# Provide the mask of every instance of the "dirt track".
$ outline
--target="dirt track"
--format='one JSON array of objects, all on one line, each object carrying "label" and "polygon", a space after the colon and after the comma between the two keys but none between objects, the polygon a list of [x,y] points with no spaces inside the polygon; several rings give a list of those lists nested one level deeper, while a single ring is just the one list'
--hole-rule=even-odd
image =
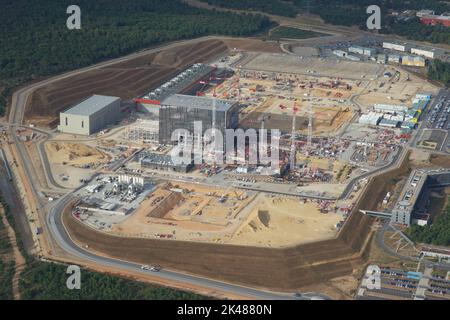
[{"label": "dirt track", "polygon": [[354,269],[364,263],[359,250],[363,248],[371,223],[371,219],[356,212],[350,219],[348,226],[337,239],[318,242],[285,249],[273,249],[226,245],[208,244],[161,240],[135,239],[128,239],[107,235],[90,229],[73,218],[67,211],[63,219],[73,239],[84,245],[88,244],[91,250],[104,253],[109,256],[120,258],[146,264],[160,264],[164,267],[220,280],[276,290],[293,290],[303,286],[322,282],[335,277],[351,274]]}]

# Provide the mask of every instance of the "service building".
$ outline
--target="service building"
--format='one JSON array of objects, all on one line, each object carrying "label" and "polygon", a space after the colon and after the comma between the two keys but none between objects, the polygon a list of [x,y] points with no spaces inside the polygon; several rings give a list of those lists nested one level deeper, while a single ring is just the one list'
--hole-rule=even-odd
[{"label": "service building", "polygon": [[81,135],[90,135],[103,129],[107,126],[112,124],[120,119],[120,113],[121,99],[117,97],[98,95],[94,95],[89,98],[63,112],[60,113],[60,124],[58,127],[59,132]]}]

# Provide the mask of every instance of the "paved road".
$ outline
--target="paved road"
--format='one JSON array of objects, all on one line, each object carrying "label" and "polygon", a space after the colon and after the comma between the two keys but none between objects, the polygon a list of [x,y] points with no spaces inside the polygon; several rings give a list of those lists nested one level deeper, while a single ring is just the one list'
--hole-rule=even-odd
[{"label": "paved road", "polygon": [[[61,215],[65,207],[73,198],[70,194],[59,200],[50,211],[47,217],[47,221],[52,237],[63,250],[78,258],[106,266],[110,267],[119,268],[123,270],[148,274],[149,271],[142,271],[139,264],[100,256],[93,254],[74,244],[62,223]],[[293,294],[279,293],[264,291],[242,286],[235,285],[214,280],[185,274],[164,269],[157,273],[150,273],[154,276],[164,279],[197,285],[215,290],[223,291],[245,296],[249,296],[258,299],[283,300],[291,300],[295,299],[306,300],[310,300],[307,298],[295,298]],[[308,296],[317,296],[317,294],[312,293]],[[319,295],[324,298],[329,298],[323,295]]]},{"label": "paved road", "polygon": [[[145,55],[161,49],[161,47],[153,49],[144,51],[78,70],[48,79],[18,90],[13,94],[10,114],[8,119],[9,125],[9,131],[18,151],[18,156],[22,159],[24,173],[30,180],[32,191],[38,201],[38,205],[45,220],[44,230],[65,251],[74,257],[90,261],[99,265],[116,267],[125,271],[142,272],[139,264],[108,258],[93,254],[77,246],[70,238],[62,224],[61,217],[63,209],[71,199],[71,192],[51,205],[47,203],[40,192],[38,179],[34,168],[23,143],[16,134],[16,128],[22,125],[26,103],[30,96],[36,89],[68,77]],[[294,298],[293,294],[270,292],[226,283],[205,278],[188,275],[174,271],[162,270],[161,272],[151,274],[164,279],[197,285],[222,292],[227,292],[259,299],[295,299],[308,300],[308,296],[318,296],[314,293],[306,294],[304,298]],[[182,44],[195,43],[211,39],[223,39],[227,37],[203,37],[196,39],[176,42],[162,47],[169,48]],[[61,188],[52,177],[47,159],[43,158],[43,164],[49,181],[54,187]],[[42,149],[43,143],[39,147],[41,154],[45,154]],[[325,299],[330,299],[324,295],[318,295]],[[48,133],[42,131],[43,135]]]}]

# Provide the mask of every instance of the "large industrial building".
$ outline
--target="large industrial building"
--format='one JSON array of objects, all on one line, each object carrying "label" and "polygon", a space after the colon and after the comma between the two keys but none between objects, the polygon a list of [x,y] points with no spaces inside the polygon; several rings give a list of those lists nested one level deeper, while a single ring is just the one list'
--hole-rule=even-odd
[{"label": "large industrial building", "polygon": [[107,126],[119,120],[120,116],[121,99],[118,97],[94,95],[89,98],[63,112],[60,113],[60,124],[57,129],[63,133],[67,133],[81,135],[90,135],[103,129]]},{"label": "large industrial building", "polygon": [[419,48],[415,47],[417,48],[411,48],[411,53],[416,55],[423,56],[428,58],[433,59],[436,57],[436,51],[435,49],[431,49]]},{"label": "large industrial building", "polygon": [[139,110],[146,113],[148,118],[158,119],[161,101],[174,94],[182,94],[189,90],[192,85],[203,81],[207,82],[212,75],[212,73],[217,71],[217,69],[201,63],[197,63],[188,68],[160,86],[147,94],[135,100],[136,103]]},{"label": "large industrial building", "polygon": [[397,203],[392,211],[391,222],[408,226],[415,221],[417,222],[419,217],[427,216],[426,207],[428,203],[429,196],[431,188],[441,187],[450,185],[450,171],[434,171],[414,170],[410,175],[401,193]]},{"label": "large industrial building", "polygon": [[220,130],[225,138],[225,129],[235,129],[238,125],[238,119],[239,103],[236,101],[211,98],[207,97],[192,96],[176,94],[167,98],[161,102],[159,113],[159,142],[162,144],[172,144],[172,133],[177,129],[185,129],[194,134],[194,122],[202,122],[202,135],[208,129],[212,128],[214,119],[216,129]]}]

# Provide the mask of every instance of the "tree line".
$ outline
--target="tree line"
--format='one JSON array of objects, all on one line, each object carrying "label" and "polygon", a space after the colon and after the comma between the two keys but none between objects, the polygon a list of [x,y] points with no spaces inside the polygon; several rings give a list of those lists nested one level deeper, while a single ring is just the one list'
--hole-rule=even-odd
[{"label": "tree line", "polygon": [[35,261],[26,266],[21,276],[19,284],[22,299],[29,300],[204,300],[206,297],[192,293],[138,282],[100,273],[90,271],[83,269],[81,271],[81,285],[80,290],[69,290],[65,284],[69,275],[66,272],[67,266],[58,264]]},{"label": "tree line", "polygon": [[234,36],[246,36],[260,32],[272,25],[268,18],[260,15],[225,13],[191,7],[180,0],[136,0],[132,1],[106,0],[91,1],[87,0],[80,0],[76,3],[81,9],[81,30],[68,30],[66,26],[67,15],[66,10],[72,1],[67,0],[44,0],[40,1],[18,0],[4,0],[0,12],[0,111],[5,108],[7,98],[10,94],[12,88],[24,82],[69,70],[75,69],[130,53],[137,50],[170,41],[185,39],[214,34]]},{"label": "tree line", "polygon": [[438,81],[444,84],[445,86],[450,87],[450,63],[435,59],[430,65],[428,69],[428,76],[430,79]]},{"label": "tree line", "polygon": [[417,242],[431,244],[435,245],[448,246],[450,245],[450,204],[444,213],[437,217],[435,221],[430,225],[425,226],[413,225],[409,228],[408,233],[411,239]]},{"label": "tree line", "polygon": [[[101,273],[81,269],[81,290],[69,290],[66,285],[68,275],[66,265],[38,261],[26,252],[12,213],[0,195],[0,202],[4,207],[6,219],[14,230],[16,235],[17,246],[25,258],[26,264],[25,268],[22,272],[19,281],[19,288],[21,295],[21,299],[30,300],[97,300],[111,300],[115,299],[124,300],[194,300],[207,299],[207,297],[192,293],[139,282]],[[6,228],[0,216],[0,300],[13,300],[12,284],[15,268],[12,246],[9,239]]]},{"label": "tree line", "polygon": [[421,24],[417,17],[404,21],[399,21],[394,17],[388,14],[393,11],[403,11],[408,9],[415,10],[428,9],[433,10],[438,14],[450,11],[450,3],[442,1],[434,0],[427,1],[419,0],[404,1],[402,0],[341,0],[337,1],[321,0],[292,0],[288,1],[274,0],[201,0],[210,4],[222,7],[245,10],[250,9],[283,16],[292,17],[300,13],[311,13],[320,16],[325,22],[336,25],[355,26],[365,29],[368,16],[366,12],[366,8],[371,5],[376,5],[380,6],[382,13],[382,28],[380,32],[386,34],[395,34],[407,37],[408,39],[420,41],[429,41],[435,43],[443,43],[450,44],[450,29],[442,26],[428,26]]}]

